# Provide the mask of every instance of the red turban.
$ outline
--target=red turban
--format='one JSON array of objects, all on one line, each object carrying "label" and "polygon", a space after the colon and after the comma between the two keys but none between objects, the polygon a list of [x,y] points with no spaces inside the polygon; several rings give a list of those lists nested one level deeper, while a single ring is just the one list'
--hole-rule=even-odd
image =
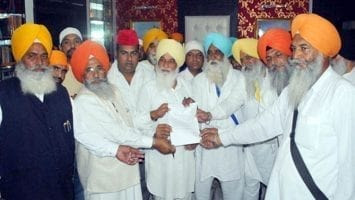
[{"label": "red turban", "polygon": [[110,66],[109,59],[106,51],[104,47],[97,43],[89,40],[87,40],[77,47],[73,54],[70,62],[72,69],[74,75],[77,80],[82,83],[83,81],[83,76],[88,64],[88,62],[91,56],[95,57],[99,61],[106,72],[109,70]]},{"label": "red turban", "polygon": [[292,37],[298,34],[315,48],[326,56],[331,57],[335,56],[339,51],[341,47],[341,41],[340,36],[336,29],[334,25],[324,18],[318,15],[314,14],[301,14],[296,16],[293,20],[291,25]]},{"label": "red turban", "polygon": [[292,41],[291,36],[289,32],[283,29],[279,28],[271,28],[259,39],[257,48],[258,50],[258,54],[265,64],[266,62],[266,57],[267,47],[269,47],[279,51],[289,56],[292,54],[291,49],[290,51],[291,41]]},{"label": "red turban", "polygon": [[117,36],[117,44],[122,45],[137,45],[139,44],[138,37],[136,31],[129,29],[123,29],[125,30],[120,30]]},{"label": "red turban", "polygon": [[183,43],[184,39],[183,35],[181,33],[175,32],[171,34],[170,37],[172,39],[173,39],[178,42]]}]

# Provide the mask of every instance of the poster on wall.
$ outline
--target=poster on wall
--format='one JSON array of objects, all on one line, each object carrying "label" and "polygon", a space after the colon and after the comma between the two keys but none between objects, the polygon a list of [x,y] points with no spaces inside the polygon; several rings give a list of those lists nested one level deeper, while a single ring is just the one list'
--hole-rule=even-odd
[{"label": "poster on wall", "polygon": [[130,23],[130,27],[136,31],[139,38],[143,38],[143,37],[147,30],[151,29],[152,28],[161,28],[161,22],[160,20],[156,20],[146,21],[136,20],[138,21],[131,21]]},{"label": "poster on wall", "polygon": [[255,38],[260,38],[268,29],[273,28],[280,28],[290,31],[291,21],[290,19],[270,18],[266,19],[257,19],[256,26]]}]

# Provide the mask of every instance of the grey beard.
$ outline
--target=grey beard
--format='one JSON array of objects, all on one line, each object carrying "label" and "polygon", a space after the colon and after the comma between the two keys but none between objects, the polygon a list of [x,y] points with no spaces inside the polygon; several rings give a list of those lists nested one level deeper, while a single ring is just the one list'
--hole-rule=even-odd
[{"label": "grey beard", "polygon": [[156,67],[156,75],[157,85],[160,90],[171,90],[174,86],[176,82],[176,79],[178,75],[178,67],[176,71],[167,73],[168,72],[163,72],[157,65]]},{"label": "grey beard", "polygon": [[269,69],[269,74],[271,78],[271,86],[276,90],[278,95],[280,95],[283,89],[287,86],[290,76],[291,72],[290,71],[290,66],[288,65],[287,64],[286,68],[281,71],[276,70],[276,68]]},{"label": "grey beard", "polygon": [[94,93],[99,97],[103,99],[112,101],[116,100],[113,98],[115,97],[114,90],[113,86],[109,83],[108,84],[107,78],[103,78],[103,79],[98,78],[90,81],[85,80],[84,83],[85,87]]},{"label": "grey beard", "polygon": [[293,69],[294,67],[289,83],[289,88],[288,95],[290,103],[294,108],[297,108],[300,102],[304,96],[321,75],[322,73],[323,58],[321,54],[319,54],[313,62],[307,63],[306,68],[304,68],[304,69],[299,66],[301,62],[301,61],[295,59],[290,61],[290,64]]},{"label": "grey beard", "polygon": [[157,61],[156,54],[151,54],[153,53],[149,54],[148,54],[147,59],[154,67],[157,63]]},{"label": "grey beard", "polygon": [[253,65],[253,66],[244,67],[242,68],[242,72],[245,77],[246,85],[246,91],[249,98],[253,99],[255,96],[255,82],[258,82],[260,86],[264,77],[265,72],[265,68],[261,62],[257,62],[259,63]]},{"label": "grey beard", "polygon": [[[47,94],[51,93],[57,89],[56,83],[53,77],[52,76],[52,68],[47,66],[41,65],[43,66],[37,66],[30,68],[26,68],[24,64],[21,62],[16,65],[15,70],[16,75],[19,79],[21,83],[21,88],[24,94],[28,93],[31,94]],[[34,71],[34,69],[38,69],[36,68],[41,68],[45,71]]]},{"label": "grey beard", "polygon": [[228,59],[224,57],[223,61],[219,61],[211,60],[208,62],[206,61],[204,65],[203,69],[205,72],[209,81],[214,83],[221,88],[226,80],[230,68],[232,68],[230,63]]},{"label": "grey beard", "polygon": [[347,69],[346,63],[345,63],[344,59],[340,59],[336,61],[333,59],[331,62],[331,64],[333,68],[333,70],[337,73],[342,76],[343,75],[346,73]]}]

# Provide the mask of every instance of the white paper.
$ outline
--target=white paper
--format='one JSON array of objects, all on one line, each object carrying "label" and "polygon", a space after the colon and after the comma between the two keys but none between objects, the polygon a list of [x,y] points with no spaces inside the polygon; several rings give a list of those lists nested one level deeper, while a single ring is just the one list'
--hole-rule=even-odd
[{"label": "white paper", "polygon": [[169,110],[166,114],[161,120],[168,124],[172,127],[172,131],[170,134],[171,143],[176,146],[198,143],[200,142],[199,129],[198,122],[196,116],[197,105],[194,102],[187,107],[185,107],[181,104],[168,104]]}]

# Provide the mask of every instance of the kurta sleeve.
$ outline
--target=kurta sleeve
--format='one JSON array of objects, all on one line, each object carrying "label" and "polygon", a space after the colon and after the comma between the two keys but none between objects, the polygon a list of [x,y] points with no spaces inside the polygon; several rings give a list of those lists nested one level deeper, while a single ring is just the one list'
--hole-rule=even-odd
[{"label": "kurta sleeve", "polygon": [[334,200],[346,200],[355,199],[355,102],[355,91],[354,87],[344,89],[340,88],[337,88],[338,94],[334,94],[339,101],[334,103],[334,110],[330,117],[332,117],[333,125],[334,129],[337,134],[336,138],[338,142],[336,151],[338,156],[337,164],[338,168],[337,183],[335,183],[337,186],[334,196]]},{"label": "kurta sleeve", "polygon": [[152,98],[151,83],[153,82],[149,82],[148,84],[143,87],[137,101],[137,112],[136,112],[133,120],[135,125],[138,129],[142,131],[142,133],[146,135],[152,136],[154,135],[154,131],[150,131],[154,129],[155,124],[152,120],[150,116],[150,111],[152,110],[151,106]]},{"label": "kurta sleeve", "polygon": [[225,133],[219,134],[220,138],[223,145],[226,146],[234,144],[248,144],[260,142],[273,138],[276,136],[281,135],[284,131],[283,125],[285,120],[287,120],[288,112],[288,104],[284,101],[287,96],[284,92],[275,102],[273,106],[261,113],[255,118],[248,120]]},{"label": "kurta sleeve", "polygon": [[136,129],[127,126],[124,122],[117,120],[109,114],[109,113],[96,99],[90,96],[77,97],[74,103],[75,107],[74,117],[75,121],[74,128],[74,135],[77,141],[93,152],[96,156],[115,156],[117,149],[120,144],[127,145],[135,147],[150,148],[153,142],[153,138],[141,135]]}]

